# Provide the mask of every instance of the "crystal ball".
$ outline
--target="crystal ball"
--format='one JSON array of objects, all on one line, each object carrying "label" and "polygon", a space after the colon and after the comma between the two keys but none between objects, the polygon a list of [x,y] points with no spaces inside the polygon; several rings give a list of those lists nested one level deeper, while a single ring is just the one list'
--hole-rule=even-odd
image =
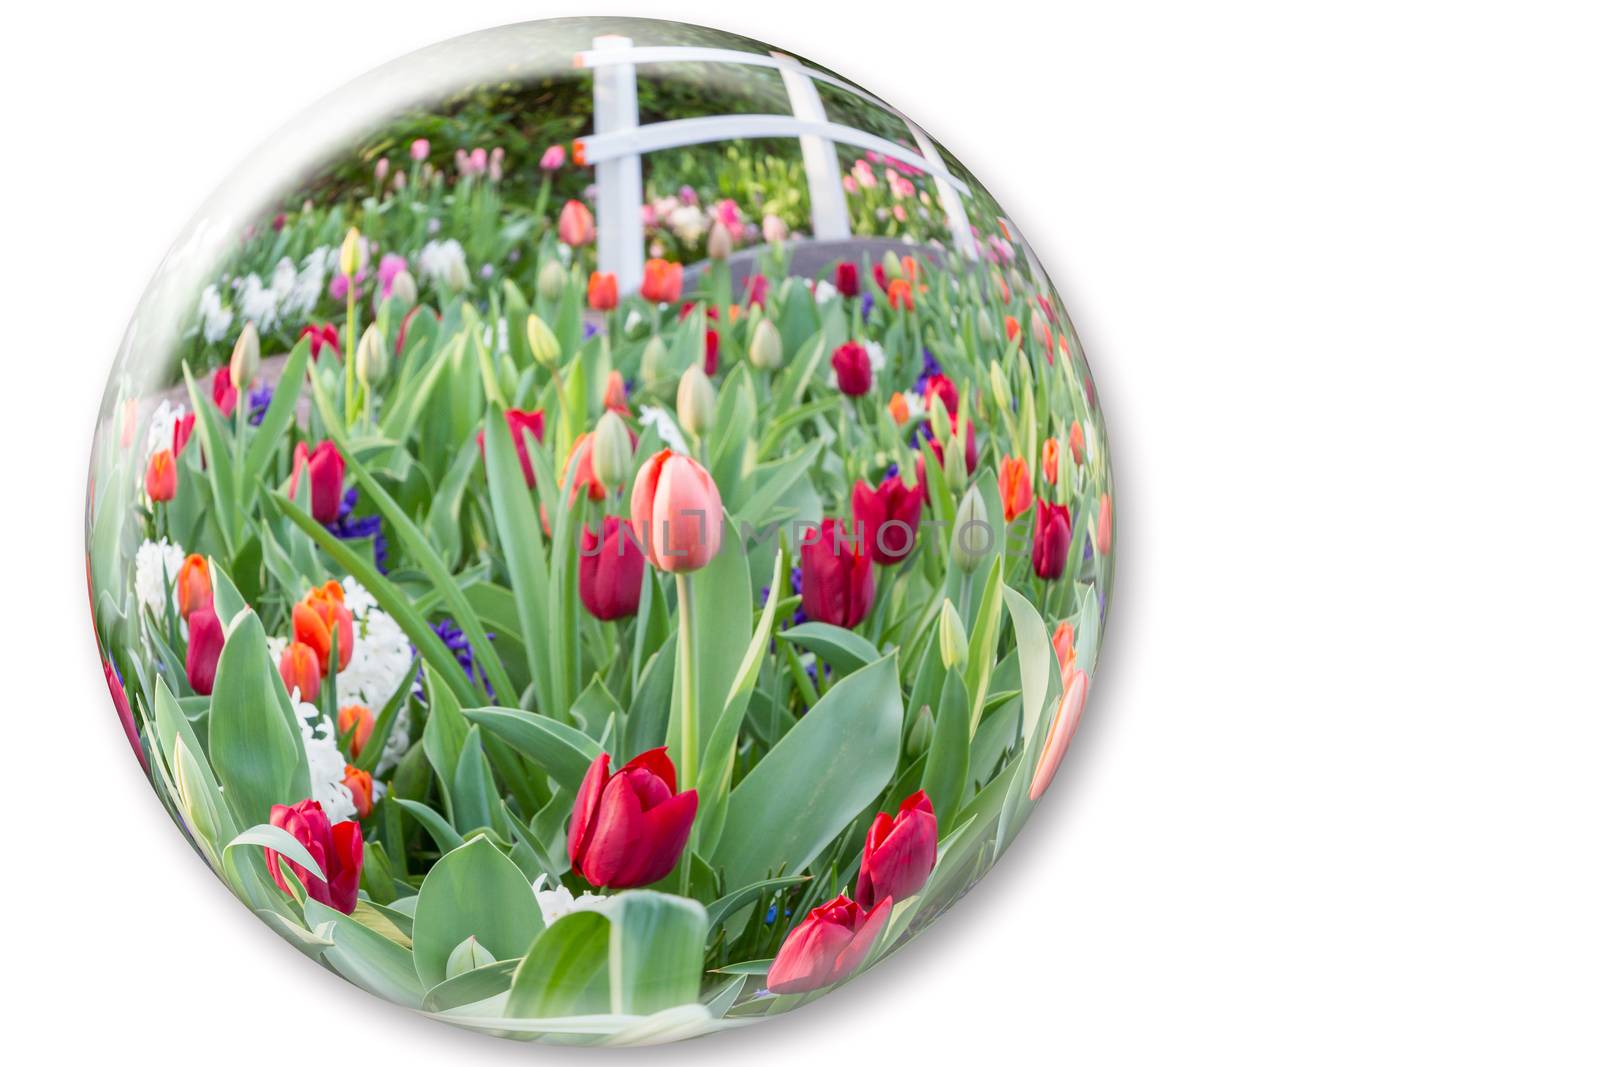
[{"label": "crystal ball", "polygon": [[909,117],[848,79],[775,47],[712,29],[667,22],[580,18],[510,26],[441,43],[359,78],[265,143],[184,230],[142,299],[113,366],[92,449],[86,535],[95,638],[120,726],[174,823],[239,901],[307,956],[365,990],[463,1028],[560,1044],[636,1044],[697,1036],[789,1011],[856,978],[930,925],[997,862],[1056,775],[1086,704],[1114,573],[1112,464],[1091,374],[1065,307],[1017,226],[969,170]]}]

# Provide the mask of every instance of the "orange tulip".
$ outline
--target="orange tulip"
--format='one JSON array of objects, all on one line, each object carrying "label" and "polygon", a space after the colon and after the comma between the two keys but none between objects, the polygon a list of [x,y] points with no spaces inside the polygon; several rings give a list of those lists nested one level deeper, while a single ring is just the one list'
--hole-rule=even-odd
[{"label": "orange tulip", "polygon": [[321,587],[313,588],[302,601],[294,606],[292,617],[295,640],[316,651],[320,673],[328,675],[334,637],[337,633],[338,657],[337,671],[342,671],[348,666],[354,643],[353,618],[345,604],[342,586],[338,582],[330,580]]},{"label": "orange tulip", "polygon": [[560,477],[561,484],[565,485],[572,467],[576,462],[576,471],[569,496],[569,505],[576,500],[579,492],[586,489],[589,499],[599,502],[605,498],[607,489],[594,474],[592,458],[593,434],[587,431],[577,438],[563,465]]},{"label": "orange tulip", "polygon": [[683,284],[683,264],[661,259],[649,259],[644,266],[644,276],[639,292],[643,298],[653,303],[675,303],[681,298]]},{"label": "orange tulip", "polygon": [[1068,437],[1068,446],[1075,463],[1081,465],[1084,460],[1085,441],[1083,428],[1079,422],[1075,420],[1071,425]]},{"label": "orange tulip", "polygon": [[707,565],[719,552],[722,540],[723,510],[719,489],[709,473],[692,458],[663,449],[650,458],[638,473],[630,498],[631,519],[636,537],[644,549],[648,563],[660,570],[673,573],[694,571]]},{"label": "orange tulip", "polygon": [[1010,522],[1030,508],[1033,502],[1030,474],[1025,459],[1018,457],[1006,457],[1001,460],[999,475],[999,488],[1006,522]]},{"label": "orange tulip", "polygon": [[608,377],[603,402],[606,409],[625,417],[631,414],[625,383],[621,373],[617,371],[611,371]]},{"label": "orange tulip", "polygon": [[897,425],[904,425],[910,417],[908,403],[902,393],[896,392],[891,396],[888,407],[889,414]]},{"label": "orange tulip", "polygon": [[316,651],[308,645],[296,641],[288,645],[280,656],[278,666],[287,691],[292,695],[298,690],[301,700],[314,701],[320,690],[322,677]]},{"label": "orange tulip", "polygon": [[912,256],[908,255],[901,258],[902,273],[910,283],[915,283],[917,279],[918,269],[918,263]]},{"label": "orange tulip", "polygon": [[373,781],[370,773],[347,764],[342,782],[349,790],[359,818],[365,818],[371,813],[373,801]]},{"label": "orange tulip", "polygon": [[211,605],[213,596],[206,557],[191,553],[184,561],[175,579],[175,589],[179,615],[186,620],[192,611],[202,606]]},{"label": "orange tulip", "polygon": [[340,736],[350,735],[350,749],[352,756],[359,756],[373,732],[375,723],[373,714],[368,707],[358,704],[351,704],[339,709],[337,720],[337,729]]},{"label": "orange tulip", "polygon": [[1057,483],[1059,463],[1059,445],[1056,439],[1052,437],[1046,439],[1043,445],[1041,465],[1043,475],[1047,483],[1053,485]]},{"label": "orange tulip", "polygon": [[1022,330],[1019,322],[1014,316],[1008,315],[1004,319],[1004,326],[1005,332],[1008,342],[1016,340]]},{"label": "orange tulip", "polygon": [[618,306],[618,286],[615,273],[594,271],[590,274],[588,285],[588,303],[590,308],[597,311],[610,311]]},{"label": "orange tulip", "polygon": [[909,311],[914,308],[913,292],[910,283],[904,278],[891,279],[887,292],[888,302],[891,309],[905,310]]},{"label": "orange tulip", "polygon": [[145,476],[145,488],[152,501],[159,503],[170,501],[174,498],[177,486],[177,470],[173,452],[169,449],[161,449],[150,456]]}]

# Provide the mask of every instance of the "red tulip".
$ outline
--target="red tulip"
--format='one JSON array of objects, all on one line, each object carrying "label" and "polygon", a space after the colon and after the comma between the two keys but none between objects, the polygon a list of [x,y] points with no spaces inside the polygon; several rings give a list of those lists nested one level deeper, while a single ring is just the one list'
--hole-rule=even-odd
[{"label": "red tulip", "polygon": [[195,412],[190,412],[174,421],[172,451],[175,457],[181,455],[192,434],[196,418]]},{"label": "red tulip", "polygon": [[860,291],[860,283],[858,266],[855,262],[842,261],[836,265],[833,285],[840,295],[846,298],[852,298],[858,296]]},{"label": "red tulip", "polygon": [[575,200],[567,200],[559,215],[557,227],[558,237],[561,242],[575,248],[593,242],[595,238],[595,222],[592,213],[582,202]]},{"label": "red tulip", "polygon": [[819,989],[848,977],[865,959],[889,917],[893,904],[893,897],[884,897],[869,911],[842,894],[830,902],[812,910],[787,936],[768,972],[767,983],[769,991],[780,994],[801,993]]},{"label": "red tulip", "polygon": [[708,377],[714,377],[719,365],[720,336],[716,329],[708,327],[706,331],[704,359],[704,371]]},{"label": "red tulip", "polygon": [[697,791],[676,792],[676,769],[663,747],[644,752],[623,766],[614,776],[609,770],[609,754],[601,753],[590,765],[577,796],[568,836],[569,855],[573,868],[594,886],[620,889],[647,885],[663,878],[675,867],[689,836],[698,805]]},{"label": "red tulip", "polygon": [[671,573],[694,571],[708,564],[721,548],[723,512],[719,490],[709,473],[692,458],[664,449],[652,456],[639,471],[631,494],[630,509],[634,532],[652,566]]},{"label": "red tulip", "polygon": [[889,285],[889,280],[885,270],[881,263],[875,263],[872,268],[872,272],[874,280],[879,290],[887,292]]},{"label": "red tulip", "polygon": [[583,606],[597,619],[608,621],[637,614],[645,564],[643,551],[631,533],[615,515],[603,518],[601,534],[597,535],[586,525],[583,529],[579,563],[579,590]]},{"label": "red tulip", "polygon": [[681,263],[670,262],[663,259],[649,259],[644,266],[644,278],[639,291],[643,298],[653,303],[673,303],[680,299],[683,286],[683,267]]},{"label": "red tulip", "polygon": [[887,477],[874,491],[865,481],[857,481],[852,493],[852,513],[855,524],[861,530],[867,553],[874,562],[884,565],[896,564],[911,551],[919,525],[925,493],[922,482],[914,489],[907,489],[898,475]]},{"label": "red tulip", "polygon": [[808,618],[851,629],[860,622],[872,605],[874,590],[871,561],[860,538],[850,541],[850,532],[843,521],[833,518],[825,518],[815,538],[802,537],[800,549],[802,606]]},{"label": "red tulip", "polygon": [[224,416],[233,416],[238,400],[238,391],[231,381],[229,366],[225,364],[217,368],[212,377],[212,398]]},{"label": "red tulip", "polygon": [[[542,443],[544,431],[544,416],[541,408],[530,412],[517,409],[508,409],[504,416],[517,453],[527,487],[531,489],[535,486],[535,475],[524,432],[531,433],[536,441]],[[481,454],[484,446],[483,431],[479,430],[477,439]]]},{"label": "red tulip", "polygon": [[302,470],[309,470],[311,514],[319,522],[325,524],[336,521],[342,503],[345,462],[333,440],[322,441],[314,450],[309,450],[303,441],[296,445],[293,467],[288,486],[288,495],[293,499],[296,495]]},{"label": "red tulip", "polygon": [[879,811],[868,830],[855,891],[856,899],[862,907],[871,908],[876,901],[886,899],[904,900],[922,888],[933,869],[937,852],[937,819],[931,802],[924,791],[920,790],[902,802],[895,817]]},{"label": "red tulip", "polygon": [[189,683],[196,693],[207,696],[212,693],[218,663],[224,642],[223,628],[209,599],[205,603],[191,611],[188,616],[189,641],[186,658],[186,672]]},{"label": "red tulip", "polygon": [[998,487],[1003,506],[1004,520],[1009,523],[1032,506],[1033,496],[1030,474],[1025,460],[1020,457],[1006,457],[1001,460],[998,481]]},{"label": "red tulip", "polygon": [[314,701],[321,688],[322,673],[316,650],[300,641],[290,642],[281,654],[278,663],[279,672],[287,691],[292,695],[298,690],[301,700]]},{"label": "red tulip", "polygon": [[330,580],[321,586],[313,588],[302,601],[293,606],[292,617],[295,641],[311,648],[317,655],[319,672],[328,676],[334,638],[337,633],[338,657],[337,671],[343,671],[348,666],[354,645],[353,616],[344,603],[343,589],[339,582]]},{"label": "red tulip", "polygon": [[270,849],[266,850],[266,860],[269,873],[285,894],[291,892],[279,866],[286,864],[304,886],[310,898],[349,915],[355,909],[363,856],[363,843],[359,823],[347,820],[331,826],[320,804],[316,800],[305,799],[292,806],[274,805],[270,813],[270,823],[288,832],[305,847],[326,878],[314,877],[306,868]]},{"label": "red tulip", "polygon": [[1041,499],[1036,517],[1032,550],[1032,564],[1035,575],[1046,580],[1054,580],[1060,577],[1065,569],[1071,538],[1071,515],[1066,505],[1053,504]]},{"label": "red tulip", "polygon": [[191,553],[184,561],[175,578],[175,593],[180,617],[187,619],[193,611],[203,606],[211,606],[213,596],[206,557]]},{"label": "red tulip", "polygon": [[871,388],[872,374],[869,356],[864,346],[852,341],[841,345],[833,352],[831,362],[837,378],[839,388],[845,395],[854,397],[864,395]]},{"label": "red tulip", "polygon": [[617,279],[615,273],[595,271],[591,272],[588,283],[588,305],[593,311],[609,311],[616,308],[619,300]]},{"label": "red tulip", "polygon": [[943,374],[937,374],[929,377],[924,384],[923,395],[925,403],[930,407],[935,399],[942,401],[952,418],[957,417],[959,405],[959,392],[953,381]]},{"label": "red tulip", "polygon": [[338,329],[331,323],[321,325],[309,324],[304,327],[299,335],[301,339],[310,338],[310,357],[314,363],[325,348],[336,358],[340,358],[339,337]]},{"label": "red tulip", "polygon": [[158,503],[163,503],[174,499],[177,487],[177,467],[172,451],[168,449],[161,449],[150,456],[145,475],[145,489],[152,501]]},{"label": "red tulip", "polygon": [[747,280],[745,299],[746,304],[765,307],[765,301],[767,297],[769,284],[768,279],[763,275],[757,274],[752,276]]},{"label": "red tulip", "polygon": [[1112,541],[1112,514],[1111,499],[1108,493],[1101,493],[1099,512],[1096,528],[1096,552],[1103,557],[1110,552]]}]

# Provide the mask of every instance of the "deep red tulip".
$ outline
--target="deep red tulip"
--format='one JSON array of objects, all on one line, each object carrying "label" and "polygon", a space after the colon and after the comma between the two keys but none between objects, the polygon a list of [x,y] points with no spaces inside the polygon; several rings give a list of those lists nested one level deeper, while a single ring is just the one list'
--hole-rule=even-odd
[{"label": "deep red tulip", "polygon": [[697,791],[676,792],[676,770],[664,747],[646,751],[628,762],[614,775],[609,772],[609,755],[603,752],[592,761],[578,792],[568,835],[568,852],[573,868],[594,886],[620,889],[652,884],[671,872],[683,851],[698,807]]},{"label": "deep red tulip", "polygon": [[338,671],[344,671],[349,663],[355,641],[352,614],[345,605],[343,589],[339,582],[330,580],[321,586],[313,588],[292,610],[292,619],[295,642],[308,646],[315,651],[321,676],[328,676],[335,633],[338,641]]},{"label": "deep red tulip", "polygon": [[941,400],[952,418],[957,417],[959,405],[959,392],[953,381],[943,374],[937,374],[929,377],[924,384],[923,393],[925,404],[930,406],[935,399]]},{"label": "deep red tulip", "polygon": [[186,658],[186,672],[189,683],[197,694],[209,696],[212,692],[218,663],[224,642],[223,628],[209,599],[204,604],[191,611],[188,616],[189,641]]},{"label": "deep red tulip", "polygon": [[311,513],[318,522],[326,524],[336,520],[342,503],[345,462],[333,441],[322,441],[314,450],[309,450],[303,441],[296,446],[292,471],[288,486],[288,494],[292,500],[296,495],[302,470],[309,470]]},{"label": "deep red tulip", "polygon": [[802,606],[808,618],[850,629],[860,622],[872,605],[874,590],[871,561],[860,536],[851,541],[851,532],[841,519],[825,518],[815,538],[802,537],[800,549]]},{"label": "deep red tulip", "polygon": [[833,285],[840,295],[846,298],[853,298],[859,295],[860,289],[859,269],[856,263],[847,261],[842,261],[836,266]]},{"label": "deep red tulip", "polygon": [[289,887],[281,872],[281,865],[287,865],[300,881],[312,899],[347,914],[355,910],[363,857],[363,842],[359,824],[348,820],[331,826],[320,804],[316,800],[305,799],[292,806],[274,805],[270,813],[270,824],[285,830],[304,846],[326,877],[315,878],[306,868],[270,849],[266,850],[267,870],[281,890],[288,894]]},{"label": "deep red tulip", "polygon": [[212,377],[212,399],[225,417],[233,416],[238,400],[238,391],[231,381],[229,365],[224,364],[216,369]]},{"label": "deep red tulip", "polygon": [[162,503],[172,500],[176,494],[178,474],[174,455],[170,449],[161,449],[150,455],[145,475],[145,490],[153,502]]},{"label": "deep red tulip", "polygon": [[299,338],[310,338],[310,357],[314,363],[324,350],[328,350],[334,358],[340,358],[339,331],[331,322],[321,325],[309,324],[302,329]]},{"label": "deep red tulip", "polygon": [[852,514],[856,527],[861,531],[866,550],[872,561],[884,565],[892,565],[904,558],[913,546],[920,520],[925,494],[923,482],[913,489],[906,488],[899,475],[887,477],[875,490],[864,481],[857,481],[852,493]]},{"label": "deep red tulip", "polygon": [[704,371],[708,377],[714,377],[719,365],[720,336],[716,329],[708,327],[706,331],[704,361]]},{"label": "deep red tulip", "polygon": [[875,263],[872,268],[873,280],[881,291],[887,292],[889,285],[889,280],[885,270],[881,263]]},{"label": "deep red tulip", "polygon": [[1064,573],[1071,540],[1071,515],[1066,505],[1053,504],[1041,499],[1037,511],[1032,550],[1032,563],[1035,574],[1044,580],[1055,580]]},{"label": "deep red tulip", "polygon": [[651,259],[646,261],[644,268],[644,278],[639,290],[640,294],[644,299],[653,303],[670,303],[678,301],[682,295],[683,281],[683,264],[660,259]]},{"label": "deep red tulip", "polygon": [[882,897],[870,911],[843,895],[813,910],[787,936],[768,972],[767,983],[769,991],[780,994],[802,993],[822,988],[848,977],[865,959],[889,917],[893,904],[893,897]]},{"label": "deep red tulip", "polygon": [[579,566],[579,590],[583,605],[597,619],[608,621],[635,615],[638,609],[645,564],[644,553],[630,531],[617,516],[605,516],[598,536],[586,525],[583,530]]},{"label": "deep red tulip", "polygon": [[878,900],[893,899],[904,900],[921,889],[933,869],[937,852],[937,821],[931,800],[920,790],[902,802],[895,817],[883,812],[877,814],[867,834],[855,892],[856,900],[862,907],[871,908]]},{"label": "deep red tulip", "polygon": [[867,350],[861,344],[851,341],[841,345],[833,352],[831,362],[837,378],[839,389],[846,395],[854,397],[863,395],[870,390],[872,381],[871,365]]},{"label": "deep red tulip", "polygon": [[172,451],[175,457],[181,455],[193,432],[196,416],[195,412],[190,412],[174,421]]},{"label": "deep red tulip", "polygon": [[647,460],[637,475],[630,499],[630,512],[635,536],[643,547],[648,563],[660,570],[673,573],[693,571],[705,566],[721,550],[723,515],[720,493],[710,474],[692,458],[663,449]]}]

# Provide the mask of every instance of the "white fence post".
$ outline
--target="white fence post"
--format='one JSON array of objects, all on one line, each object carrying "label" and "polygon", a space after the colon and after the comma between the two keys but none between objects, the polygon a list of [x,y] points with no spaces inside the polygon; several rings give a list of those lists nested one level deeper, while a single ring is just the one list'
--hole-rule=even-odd
[{"label": "white fence post", "polygon": [[[932,178],[949,226],[953,247],[969,259],[978,259],[979,252],[960,193],[943,177],[935,173]],[[938,149],[928,134],[918,125],[902,116],[914,138],[922,155],[929,160],[943,163]]]},{"label": "white fence post", "polygon": [[[835,145],[821,136],[806,134],[798,138],[808,182],[811,207],[813,237],[818,240],[842,240],[852,236]],[[814,82],[791,57],[774,52],[795,118],[809,122],[828,123],[826,112]]]},{"label": "white fence post", "polygon": [[[637,152],[595,164],[598,269],[616,274],[621,292],[634,291],[642,283],[644,256],[643,192],[641,159]],[[638,128],[636,66],[630,62],[601,65],[594,69],[594,123],[596,134],[625,132]],[[631,38],[609,34],[593,39],[596,50],[624,50],[632,48]]]}]

